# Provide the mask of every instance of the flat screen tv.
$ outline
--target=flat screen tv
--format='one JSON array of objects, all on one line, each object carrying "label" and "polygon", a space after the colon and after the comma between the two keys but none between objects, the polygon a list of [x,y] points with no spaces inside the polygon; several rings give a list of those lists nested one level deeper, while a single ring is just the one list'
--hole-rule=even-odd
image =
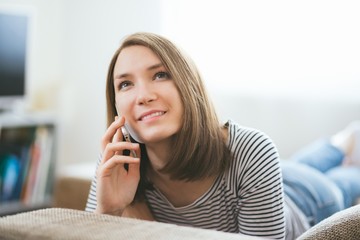
[{"label": "flat screen tv", "polygon": [[29,56],[30,26],[32,15],[32,11],[30,8],[10,6],[0,6],[0,111],[11,110],[17,102],[24,102],[27,95],[27,91]]}]

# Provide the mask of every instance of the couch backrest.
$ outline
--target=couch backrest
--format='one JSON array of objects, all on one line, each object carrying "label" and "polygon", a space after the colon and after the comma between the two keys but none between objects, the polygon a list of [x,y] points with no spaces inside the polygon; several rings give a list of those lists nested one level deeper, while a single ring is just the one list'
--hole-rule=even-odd
[{"label": "couch backrest", "polygon": [[298,149],[320,137],[326,137],[330,136],[346,126],[350,122],[357,119],[360,120],[360,101],[357,99],[340,99],[321,98],[291,97],[258,96],[235,94],[214,94],[213,97],[215,106],[222,120],[232,119],[242,125],[259,129],[269,135],[275,142],[282,158],[287,158]]}]

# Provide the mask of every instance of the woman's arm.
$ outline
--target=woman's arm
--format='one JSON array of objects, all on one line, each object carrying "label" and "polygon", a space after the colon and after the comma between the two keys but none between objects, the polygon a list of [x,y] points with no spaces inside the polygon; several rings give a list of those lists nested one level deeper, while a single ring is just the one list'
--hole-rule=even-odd
[{"label": "woman's arm", "polygon": [[238,223],[239,231],[244,234],[270,238],[283,239],[285,236],[285,225],[282,180],[279,162],[279,158],[277,150],[271,139],[261,132],[255,130],[243,129],[238,129],[235,134],[232,150],[235,158],[236,164],[237,181],[239,201],[238,218]]}]

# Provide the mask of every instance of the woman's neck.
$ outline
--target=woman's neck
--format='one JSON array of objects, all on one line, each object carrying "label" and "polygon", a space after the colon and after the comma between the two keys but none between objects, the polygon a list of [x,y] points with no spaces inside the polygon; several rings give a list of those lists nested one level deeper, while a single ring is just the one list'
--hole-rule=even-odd
[{"label": "woman's neck", "polygon": [[150,164],[152,169],[156,171],[156,172],[164,167],[167,163],[171,157],[171,150],[173,145],[172,145],[171,141],[165,141],[161,142],[152,144],[146,144],[146,149]]}]

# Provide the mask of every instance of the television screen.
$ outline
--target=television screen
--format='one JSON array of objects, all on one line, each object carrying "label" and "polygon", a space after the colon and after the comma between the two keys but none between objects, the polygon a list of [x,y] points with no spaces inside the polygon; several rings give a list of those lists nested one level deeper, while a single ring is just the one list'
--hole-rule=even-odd
[{"label": "television screen", "polygon": [[28,53],[29,19],[30,15],[23,11],[17,11],[0,8],[0,109],[9,108],[14,101],[24,99],[26,94],[27,68],[26,70],[27,65]]}]

